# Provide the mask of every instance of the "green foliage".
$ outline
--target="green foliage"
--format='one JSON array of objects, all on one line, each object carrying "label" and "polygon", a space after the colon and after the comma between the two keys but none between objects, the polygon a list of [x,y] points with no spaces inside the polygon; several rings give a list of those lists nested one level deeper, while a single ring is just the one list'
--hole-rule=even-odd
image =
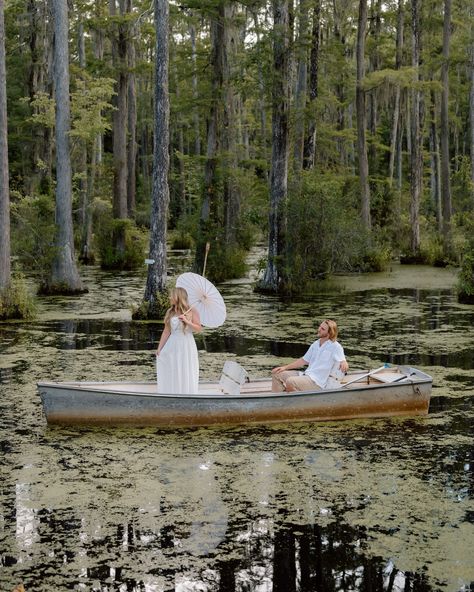
[{"label": "green foliage", "polygon": [[26,320],[34,318],[36,311],[36,304],[34,296],[29,291],[24,278],[20,273],[13,274],[10,286],[0,292],[0,320],[13,319],[24,319]]},{"label": "green foliage", "polygon": [[110,101],[113,94],[114,80],[110,78],[94,78],[81,69],[77,72],[71,67],[71,73],[75,83],[75,89],[71,94],[71,114],[72,118],[70,135],[81,139],[86,143],[90,144],[96,139],[98,134],[102,134],[111,129],[111,124],[105,116],[112,108]]},{"label": "green foliage", "polygon": [[152,303],[144,300],[137,306],[132,308],[132,319],[137,320],[161,320],[165,317],[166,312],[170,305],[169,300],[169,290],[164,290],[166,291],[156,293]]},{"label": "green foliage", "polygon": [[[89,144],[93,142],[97,136],[111,129],[111,125],[105,116],[112,108],[110,101],[113,94],[114,80],[109,78],[94,78],[81,69],[76,72],[71,68],[76,89],[71,93],[71,126],[70,137],[79,138]],[[41,91],[36,93],[33,99],[22,98],[21,102],[29,104],[32,113],[28,120],[35,125],[47,128],[53,129],[55,124],[55,100],[46,93]]]},{"label": "green foliage", "polygon": [[246,271],[246,260],[247,250],[238,247],[220,246],[214,245],[214,248],[210,248],[206,269],[206,276],[216,283],[221,282],[227,279],[233,279],[243,277]]},{"label": "green foliage", "polygon": [[48,195],[22,196],[16,192],[12,192],[11,199],[12,245],[12,252],[19,260],[23,269],[34,269],[44,275],[49,272],[55,251],[54,242],[55,233],[54,214],[55,207],[53,198]]},{"label": "green foliage", "polygon": [[420,262],[430,265],[440,267],[444,267],[446,264],[444,259],[443,244],[440,235],[428,231],[422,238],[420,248]]},{"label": "green foliage", "polygon": [[171,249],[182,250],[191,249],[194,244],[193,238],[190,233],[186,231],[183,227],[181,227],[169,233],[169,240]]},{"label": "green foliage", "polygon": [[457,230],[463,229],[463,236],[464,244],[461,252],[463,253],[457,287],[458,298],[459,302],[470,304],[474,304],[474,214],[462,216],[462,226],[458,223]]},{"label": "green foliage", "polygon": [[391,250],[387,244],[380,245],[364,230],[358,210],[357,195],[357,185],[351,177],[345,179],[340,175],[318,175],[303,172],[299,186],[291,191],[288,208],[288,225],[287,234],[288,258],[285,263],[288,280],[287,291],[292,292],[301,292],[308,283],[325,278],[329,273],[337,271],[369,271],[385,269],[391,257]]},{"label": "green foliage", "polygon": [[388,68],[371,72],[365,76],[362,82],[362,88],[367,91],[371,90],[385,84],[387,85],[398,86],[401,88],[409,88],[413,86],[414,67],[406,67],[397,70]]},{"label": "green foliage", "polygon": [[464,255],[458,281],[457,290],[459,302],[470,304],[474,304],[474,249],[471,245],[471,249]]},{"label": "green foliage", "polygon": [[260,235],[267,230],[268,224],[268,183],[266,178],[263,173],[265,170],[265,163],[258,161],[248,161],[243,168],[235,172],[235,182],[239,189],[242,205],[240,213],[240,217],[237,223],[237,230],[236,235],[239,246],[245,250],[249,250],[255,242],[255,237]]},{"label": "green foliage", "polygon": [[[133,221],[129,219],[114,219],[105,217],[101,219],[100,226],[97,230],[95,237],[96,244],[101,263],[102,269],[111,269],[130,270],[138,268],[143,264],[147,243],[147,237],[145,233],[135,225]],[[121,250],[118,246],[119,243],[123,243],[125,249]]]},{"label": "green foliage", "polygon": [[55,100],[47,93],[39,91],[31,101],[27,98],[22,98],[20,102],[29,103],[32,113],[31,117],[27,120],[36,125],[52,129],[55,123]]},{"label": "green foliage", "polygon": [[452,199],[454,211],[461,212],[467,212],[472,211],[473,207],[474,186],[471,175],[471,165],[470,158],[466,155],[458,159],[458,165],[452,175]]},{"label": "green foliage", "polygon": [[379,244],[375,243],[368,246],[361,260],[357,266],[358,271],[377,272],[385,271],[388,268],[393,256],[391,248],[385,244]]}]

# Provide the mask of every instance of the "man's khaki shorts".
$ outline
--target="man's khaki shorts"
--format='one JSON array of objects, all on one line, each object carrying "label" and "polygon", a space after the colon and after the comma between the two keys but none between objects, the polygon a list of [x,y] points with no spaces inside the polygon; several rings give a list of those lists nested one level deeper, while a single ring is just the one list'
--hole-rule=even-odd
[{"label": "man's khaki shorts", "polygon": [[316,383],[307,375],[301,375],[298,371],[291,370],[287,371],[283,371],[272,375],[272,392],[296,391],[317,390],[321,390],[321,387]]}]

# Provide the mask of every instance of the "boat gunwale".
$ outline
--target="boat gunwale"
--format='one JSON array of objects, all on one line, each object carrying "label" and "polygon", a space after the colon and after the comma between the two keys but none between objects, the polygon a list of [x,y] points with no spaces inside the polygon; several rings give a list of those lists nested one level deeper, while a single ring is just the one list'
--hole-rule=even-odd
[{"label": "boat gunwale", "polygon": [[[432,383],[432,377],[422,371],[409,367],[405,369],[415,373],[416,377],[407,376],[405,379],[395,382],[364,384],[347,388],[342,387],[334,389],[311,390],[288,392],[259,391],[246,393],[245,391],[235,394],[220,392],[207,392],[192,394],[175,394],[138,392],[108,389],[104,391],[99,389],[101,385],[112,385],[116,384],[125,385],[154,384],[150,381],[122,382],[62,382],[37,382],[37,388],[47,388],[55,390],[63,389],[72,390],[78,393],[82,392],[119,396],[117,395],[144,397],[155,399],[159,398],[185,400],[200,400],[204,399],[237,400],[242,399],[249,400],[254,399],[287,398],[333,394],[355,393],[368,390],[373,391],[389,388]],[[202,381],[199,386],[219,386],[219,381]],[[269,378],[258,378],[250,381],[251,383],[268,382]]]}]

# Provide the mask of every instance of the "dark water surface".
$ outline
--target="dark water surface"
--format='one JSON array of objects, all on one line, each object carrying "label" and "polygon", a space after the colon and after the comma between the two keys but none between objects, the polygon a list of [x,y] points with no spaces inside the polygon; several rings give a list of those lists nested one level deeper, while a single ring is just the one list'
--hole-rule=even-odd
[{"label": "dark water surface", "polygon": [[96,269],[86,271],[89,294],[73,299],[48,298],[41,301],[39,318],[33,323],[0,323],[0,592],[10,592],[22,582],[27,592],[82,590],[87,591],[148,592],[235,591],[249,592],[362,590],[463,591],[474,590],[474,460],[473,456],[474,344],[474,308],[456,303],[453,271],[394,266],[390,273],[339,278],[319,294],[290,303],[253,293],[248,279],[220,285],[228,307],[228,321],[218,330],[207,330],[198,337],[202,378],[217,378],[226,359],[237,359],[254,376],[264,376],[272,366],[304,354],[321,319],[335,317],[341,328],[340,338],[353,368],[377,367],[384,362],[413,364],[434,376],[433,395],[429,417],[249,427],[184,429],[173,431],[154,429],[47,428],[35,386],[38,380],[146,380],[154,378],[154,350],[162,325],[130,322],[130,305],[141,298],[145,277],[131,274],[105,274]]}]

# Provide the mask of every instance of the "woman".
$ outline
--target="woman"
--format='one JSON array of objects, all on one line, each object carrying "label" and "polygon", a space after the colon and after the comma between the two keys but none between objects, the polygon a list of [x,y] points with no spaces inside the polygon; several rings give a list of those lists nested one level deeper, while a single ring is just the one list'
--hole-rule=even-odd
[{"label": "woman", "polygon": [[200,332],[202,328],[198,312],[189,307],[187,291],[182,288],[173,288],[170,294],[170,307],[167,311],[164,320],[165,326],[156,353],[158,393],[175,394],[179,393],[194,394],[198,392],[199,372],[199,365],[197,349],[192,332]]}]

